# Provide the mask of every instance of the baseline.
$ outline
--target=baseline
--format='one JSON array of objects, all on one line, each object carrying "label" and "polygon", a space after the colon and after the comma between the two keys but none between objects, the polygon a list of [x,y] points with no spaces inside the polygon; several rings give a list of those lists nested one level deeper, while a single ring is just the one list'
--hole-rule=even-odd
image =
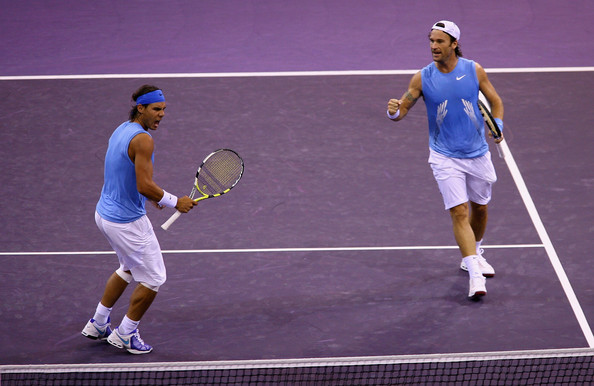
[{"label": "baseline", "polygon": [[[124,79],[147,78],[208,78],[231,77],[280,77],[303,76],[341,76],[364,75],[412,75],[419,71],[417,68],[410,70],[363,70],[341,71],[296,71],[274,72],[234,72],[212,73],[180,73],[112,74],[58,75],[0,76],[0,81],[19,80],[64,80],[87,79]],[[554,72],[594,72],[594,66],[589,67],[542,67],[520,68],[498,68],[484,69],[489,73],[531,73]]]}]

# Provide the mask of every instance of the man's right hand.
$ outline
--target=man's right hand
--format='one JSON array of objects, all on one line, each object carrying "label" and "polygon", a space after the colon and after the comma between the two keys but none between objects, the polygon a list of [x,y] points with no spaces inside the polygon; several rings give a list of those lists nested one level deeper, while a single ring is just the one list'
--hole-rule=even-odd
[{"label": "man's right hand", "polygon": [[401,100],[395,99],[390,99],[388,105],[388,113],[389,111],[390,115],[394,115],[399,109],[402,102]]},{"label": "man's right hand", "polygon": [[175,208],[179,211],[183,213],[186,213],[190,211],[197,203],[192,199],[187,196],[183,196],[178,198],[177,204]]}]

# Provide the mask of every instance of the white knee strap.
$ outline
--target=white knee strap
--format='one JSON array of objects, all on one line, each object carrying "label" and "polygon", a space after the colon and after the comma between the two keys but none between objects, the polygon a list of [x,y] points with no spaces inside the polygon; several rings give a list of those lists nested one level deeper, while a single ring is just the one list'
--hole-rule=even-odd
[{"label": "white knee strap", "polygon": [[122,267],[120,267],[114,272],[129,284],[132,281],[133,277],[130,273],[125,272]]}]

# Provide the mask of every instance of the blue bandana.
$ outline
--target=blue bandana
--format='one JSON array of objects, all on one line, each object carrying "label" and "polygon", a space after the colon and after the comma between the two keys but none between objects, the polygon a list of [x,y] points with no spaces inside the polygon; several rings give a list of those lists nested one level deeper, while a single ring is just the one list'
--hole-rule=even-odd
[{"label": "blue bandana", "polygon": [[160,90],[156,90],[142,95],[138,97],[136,101],[136,105],[147,105],[152,103],[165,102],[165,99],[162,91]]}]

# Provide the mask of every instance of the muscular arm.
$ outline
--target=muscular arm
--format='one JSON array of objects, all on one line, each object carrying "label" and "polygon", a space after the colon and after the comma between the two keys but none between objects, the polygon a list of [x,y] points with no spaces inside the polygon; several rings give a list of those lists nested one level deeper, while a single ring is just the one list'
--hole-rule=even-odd
[{"label": "muscular arm", "polygon": [[135,136],[130,143],[128,152],[131,159],[135,166],[136,179],[137,183],[137,188],[140,193],[149,199],[156,202],[160,201],[163,196],[163,191],[153,180],[153,171],[152,156],[154,148],[154,143],[152,138],[147,134],[140,134]]},{"label": "muscular arm", "polygon": [[[157,185],[153,180],[153,171],[152,156],[154,149],[154,143],[152,137],[147,134],[141,133],[133,138],[129,146],[128,154],[135,166],[135,170],[137,183],[137,188],[139,192],[153,202],[158,202],[163,198],[164,190]],[[185,213],[191,209],[196,203],[188,197],[184,196],[179,198],[176,207],[180,211]]]},{"label": "muscular arm", "polygon": [[388,105],[388,110],[391,114],[395,114],[397,110],[401,110],[400,111],[399,117],[393,120],[396,121],[403,119],[407,114],[410,109],[414,106],[417,100],[421,97],[422,93],[422,84],[421,73],[417,72],[412,78],[409,84],[408,90],[404,93],[401,99],[390,99]]},{"label": "muscular arm", "polygon": [[[498,118],[503,120],[504,112],[504,108],[503,103],[501,99],[496,91],[494,87],[489,80],[487,75],[484,69],[480,64],[476,63],[475,66],[478,79],[479,83],[479,88],[489,103],[491,108],[491,112],[494,118]],[[495,140],[496,144],[503,140],[503,135],[501,138]]]},{"label": "muscular arm", "polygon": [[494,118],[498,118],[503,120],[504,110],[503,102],[497,93],[494,87],[491,83],[484,69],[480,64],[476,63],[476,71],[479,83],[479,89],[484,95],[488,101],[491,107],[491,112]]}]

